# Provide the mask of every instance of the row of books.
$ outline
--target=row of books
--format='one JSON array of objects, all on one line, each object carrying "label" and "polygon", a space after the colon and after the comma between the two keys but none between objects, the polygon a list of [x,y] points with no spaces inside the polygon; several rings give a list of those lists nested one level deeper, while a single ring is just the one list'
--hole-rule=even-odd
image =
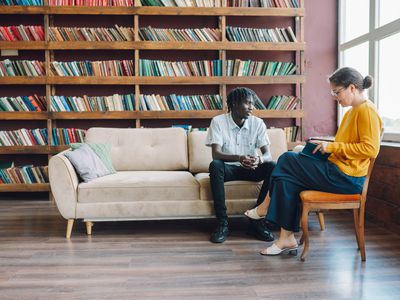
[{"label": "row of books", "polygon": [[[92,112],[101,111],[135,111],[135,98],[134,94],[128,94],[122,95],[118,94],[114,94],[109,96],[89,96],[85,95],[81,96],[51,96],[51,111],[56,112],[84,112],[88,111]],[[205,110],[222,109],[222,99],[220,95],[179,95],[173,94],[164,96],[154,95],[140,95],[139,110],[149,111],[166,110]],[[46,97],[36,95],[28,96],[6,97],[0,97],[0,111],[12,112],[17,111],[47,111],[46,106]],[[302,100],[295,96],[277,95],[271,97],[266,105],[258,98],[254,105],[256,109],[265,110],[295,110]]]},{"label": "row of books", "polygon": [[180,61],[165,61],[157,60],[139,59],[139,76],[168,76],[173,77],[186,76],[190,77],[195,76],[222,76],[222,60],[214,60],[210,61],[206,60],[202,61],[188,61],[184,62]]},{"label": "row of books", "polygon": [[99,28],[79,27],[49,27],[49,40],[52,41],[134,41],[134,29],[129,27],[123,27],[116,25],[114,28],[105,28],[97,27]]},{"label": "row of books", "polygon": [[[299,8],[299,0],[141,0],[141,4],[145,6],[161,6],[184,7],[272,7],[295,8]],[[134,0],[48,0],[48,5],[51,6],[134,6]],[[0,0],[0,5],[12,5],[35,6],[40,6],[44,5],[44,0]]]},{"label": "row of books", "polygon": [[45,41],[45,36],[43,26],[37,25],[39,26],[31,25],[19,25],[17,26],[0,26],[0,41]]},{"label": "row of books", "polygon": [[41,6],[45,3],[44,2],[43,0],[0,0],[0,5],[8,5],[6,6],[13,5],[30,6]]},{"label": "row of books", "polygon": [[191,29],[193,28],[181,29],[176,29],[170,28],[166,29],[160,28],[155,28],[148,26],[139,29],[139,36],[141,40],[146,41],[185,41],[206,42],[221,41],[221,33],[219,29],[203,28],[199,28]]},{"label": "row of books", "polygon": [[274,7],[299,8],[299,0],[141,0],[142,5],[147,6],[161,6],[184,7]]},{"label": "row of books", "polygon": [[48,166],[38,166],[34,167],[33,165],[27,165],[20,167],[15,167],[3,169],[0,169],[0,184],[23,184],[44,183],[49,183],[48,172]]},{"label": "row of books", "polygon": [[50,62],[50,74],[56,76],[134,76],[134,65],[132,60],[110,60],[108,61],[83,61],[61,62]]},{"label": "row of books", "polygon": [[237,59],[233,60],[226,60],[226,76],[233,76],[237,77],[244,76],[282,76],[291,75],[295,73],[297,68],[296,64],[289,62],[266,61],[268,62],[259,61],[242,60]]},{"label": "row of books", "polygon": [[72,143],[82,143],[86,140],[85,139],[86,130],[73,128],[52,128],[52,145],[56,146],[59,145],[68,145]]},{"label": "row of books", "polygon": [[266,107],[266,109],[275,110],[294,110],[301,101],[301,99],[295,96],[290,96],[280,95],[278,96],[272,96],[269,101]]},{"label": "row of books", "polygon": [[297,42],[296,37],[291,27],[285,28],[274,28],[270,29],[264,28],[247,28],[235,27],[227,26],[226,31],[228,41],[243,42]]},{"label": "row of books", "polygon": [[28,76],[32,77],[45,76],[45,69],[44,62],[39,61],[35,60],[18,60],[12,61],[8,59],[0,62],[0,76]]},{"label": "row of books", "polygon": [[[122,27],[115,24],[114,28],[96,27],[98,28],[82,27],[49,27],[49,41],[134,41],[134,29],[129,27]],[[148,26],[139,29],[139,36],[142,41],[183,41],[208,42],[221,41],[221,33],[219,29],[203,28],[189,28],[185,29],[163,28],[155,28]],[[296,37],[291,27],[285,28],[246,28],[227,26],[226,31],[228,41],[243,42],[297,42]],[[16,26],[0,26],[0,41],[44,41],[45,37],[44,33],[43,26],[25,25],[20,25]]]},{"label": "row of books", "polygon": [[134,94],[129,94],[123,95],[115,94],[111,96],[88,96],[84,95],[83,97],[67,96],[51,96],[51,110],[57,112],[74,112],[93,111],[91,112],[100,111],[135,111],[135,99]]},{"label": "row of books", "polygon": [[289,127],[284,127],[283,129],[286,137],[286,141],[289,142],[295,142],[297,141],[297,137],[299,130],[299,126],[291,126]]},{"label": "row of books", "polygon": [[[48,136],[46,128],[28,129],[23,128],[15,130],[7,131],[0,131],[0,146],[34,146],[39,145],[43,146],[48,145]],[[52,145],[67,145],[71,143],[83,142],[86,131],[82,129],[68,128],[52,128]]]},{"label": "row of books", "polygon": [[[213,60],[178,62],[155,60],[139,59],[139,76],[168,76],[172,77],[185,76],[222,76],[222,60]],[[61,62],[50,62],[50,75],[59,76],[134,76],[133,60],[111,60],[109,61],[83,61]],[[235,59],[225,61],[226,67],[226,76],[282,76],[294,74],[297,68],[295,64],[291,62],[281,62],[271,61],[267,62]],[[45,76],[44,62],[23,60],[19,61],[12,61],[8,60],[0,61],[0,76]]]},{"label": "row of books", "polygon": [[222,110],[222,99],[220,95],[192,95],[188,96],[172,94],[167,96],[162,96],[152,94],[154,95],[140,95],[140,110],[149,111],[172,111],[195,110]]},{"label": "row of books", "polygon": [[47,111],[46,106],[46,99],[44,96],[40,96],[36,95],[27,96],[7,97],[0,97],[0,111],[12,112],[17,111]]}]

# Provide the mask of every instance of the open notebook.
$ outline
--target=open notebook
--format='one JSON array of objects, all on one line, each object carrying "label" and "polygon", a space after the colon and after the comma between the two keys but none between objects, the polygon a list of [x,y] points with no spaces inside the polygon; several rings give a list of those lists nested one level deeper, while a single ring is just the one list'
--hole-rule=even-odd
[{"label": "open notebook", "polygon": [[314,159],[327,161],[328,158],[330,154],[328,153],[323,154],[319,150],[315,153],[314,154],[312,153],[315,148],[318,145],[311,142],[307,142],[305,146],[300,154]]}]

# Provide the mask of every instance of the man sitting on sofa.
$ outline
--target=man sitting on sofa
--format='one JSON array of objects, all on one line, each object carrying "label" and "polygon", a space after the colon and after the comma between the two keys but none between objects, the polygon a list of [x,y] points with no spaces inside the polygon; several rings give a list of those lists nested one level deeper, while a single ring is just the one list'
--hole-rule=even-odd
[{"label": "man sitting on sofa", "polygon": [[[272,159],[269,149],[270,142],[266,133],[266,126],[263,120],[252,115],[254,104],[258,97],[255,92],[248,88],[240,87],[232,90],[227,97],[228,113],[217,116],[213,118],[208,132],[206,145],[212,147],[212,156],[213,160],[209,167],[211,188],[214,202],[215,213],[218,220],[218,226],[211,235],[211,241],[214,243],[223,243],[229,234],[227,210],[225,204],[225,195],[224,182],[239,180],[260,181],[264,180],[262,187],[257,200],[257,205],[263,202],[269,188],[269,179],[275,164]],[[249,233],[262,240],[271,241],[274,239],[273,235],[267,227],[264,218],[260,220],[250,220]],[[257,156],[256,148],[260,148],[262,156]]]}]

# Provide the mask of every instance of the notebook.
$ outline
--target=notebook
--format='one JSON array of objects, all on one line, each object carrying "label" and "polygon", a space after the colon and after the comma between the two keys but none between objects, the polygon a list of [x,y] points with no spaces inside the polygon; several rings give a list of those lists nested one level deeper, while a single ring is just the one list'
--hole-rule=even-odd
[{"label": "notebook", "polygon": [[312,153],[315,148],[318,145],[311,142],[307,142],[305,146],[300,154],[314,159],[326,161],[328,158],[330,154],[328,153],[323,154],[319,149],[316,153]]}]

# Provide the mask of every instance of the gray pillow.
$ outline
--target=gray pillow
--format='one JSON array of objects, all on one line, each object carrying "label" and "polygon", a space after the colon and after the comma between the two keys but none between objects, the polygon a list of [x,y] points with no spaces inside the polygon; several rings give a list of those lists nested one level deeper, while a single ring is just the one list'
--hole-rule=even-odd
[{"label": "gray pillow", "polygon": [[83,145],[74,151],[70,151],[64,154],[69,160],[72,164],[77,172],[84,182],[88,182],[96,178],[111,174],[113,174],[106,167],[104,164],[92,149],[86,144]]}]

